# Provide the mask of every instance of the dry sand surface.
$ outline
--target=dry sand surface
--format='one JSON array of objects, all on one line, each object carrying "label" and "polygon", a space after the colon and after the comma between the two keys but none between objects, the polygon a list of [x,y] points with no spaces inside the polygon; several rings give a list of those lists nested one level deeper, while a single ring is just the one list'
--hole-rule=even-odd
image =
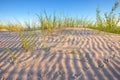
[{"label": "dry sand surface", "polygon": [[[65,29],[62,33],[58,31],[54,35],[50,35],[46,37],[46,47],[41,47],[40,43],[41,37],[40,33],[37,33],[38,44],[37,42],[38,47],[36,51],[31,51],[31,55],[27,55],[25,58],[24,51],[21,47],[21,44],[19,38],[19,33],[16,32],[0,31],[0,80],[51,80],[120,80],[120,35],[108,33],[101,32],[93,30],[83,28],[79,28],[71,29],[69,27],[69,29]],[[17,60],[14,64],[10,62],[10,58],[8,54],[5,50],[5,48],[10,48],[10,50],[14,53],[17,58]]]}]

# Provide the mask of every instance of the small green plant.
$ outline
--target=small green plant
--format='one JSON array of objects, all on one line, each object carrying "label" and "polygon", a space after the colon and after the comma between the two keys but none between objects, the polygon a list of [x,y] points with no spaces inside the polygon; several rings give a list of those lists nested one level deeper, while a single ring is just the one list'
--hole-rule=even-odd
[{"label": "small green plant", "polygon": [[14,63],[16,59],[15,55],[14,54],[11,50],[7,48],[6,50],[10,56],[11,57],[11,61]]},{"label": "small green plant", "polygon": [[30,46],[28,42],[27,37],[26,35],[21,33],[20,35],[20,39],[22,44],[22,48],[24,48],[26,52],[30,50]]},{"label": "small green plant", "polygon": [[26,52],[30,50],[35,50],[37,47],[37,43],[36,45],[37,39],[37,37],[35,31],[29,31],[31,32],[27,35],[23,33],[20,33],[20,39],[22,44],[22,48],[24,48]]},{"label": "small green plant", "polygon": [[42,46],[45,46],[45,42],[46,38],[45,33],[45,28],[46,28],[43,18],[42,17],[40,18],[41,28],[42,40]]}]

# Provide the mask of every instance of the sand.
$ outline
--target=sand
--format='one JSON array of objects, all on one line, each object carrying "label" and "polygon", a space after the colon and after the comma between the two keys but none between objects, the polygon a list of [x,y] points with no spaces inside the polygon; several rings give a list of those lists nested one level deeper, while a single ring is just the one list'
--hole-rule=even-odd
[{"label": "sand", "polygon": [[[46,37],[46,43],[45,47],[41,47],[40,43],[41,39],[41,35],[37,32],[37,49],[34,51],[30,51],[31,54],[24,57],[25,51],[21,48],[21,44],[19,38],[19,33],[17,32],[0,31],[0,80],[51,80],[120,80],[120,35],[116,34],[102,32],[89,29],[81,28],[77,28],[73,29],[71,28],[67,28],[69,29],[65,29],[62,33],[59,31],[53,34]],[[17,58],[16,62],[14,64],[10,61],[10,57],[6,51],[5,48],[10,48],[10,50],[14,53]]]}]

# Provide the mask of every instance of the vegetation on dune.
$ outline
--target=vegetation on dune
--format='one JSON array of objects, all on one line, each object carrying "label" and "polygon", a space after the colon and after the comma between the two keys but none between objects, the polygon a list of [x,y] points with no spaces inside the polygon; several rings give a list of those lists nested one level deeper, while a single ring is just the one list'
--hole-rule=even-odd
[{"label": "vegetation on dune", "polygon": [[9,23],[5,26],[5,30],[6,29],[10,31],[23,31],[24,29],[22,26],[18,24]]},{"label": "vegetation on dune", "polygon": [[3,24],[1,21],[0,26],[0,30],[4,30],[13,31],[24,31],[24,28],[21,23],[16,23],[8,22],[7,24]]},{"label": "vegetation on dune", "polygon": [[14,54],[10,49],[6,48],[6,50],[8,53],[11,59],[11,62],[14,63],[16,59],[15,55]]},{"label": "vegetation on dune", "polygon": [[78,27],[82,27],[80,26],[85,27],[95,29],[107,32],[118,33],[120,33],[120,26],[119,28],[117,24],[120,22],[120,13],[117,15],[114,13],[115,11],[119,6],[120,2],[118,1],[117,0],[109,13],[108,12],[104,13],[104,17],[101,17],[101,12],[98,6],[96,9],[96,21],[95,23],[90,20],[86,17],[80,17],[82,18],[76,17],[76,18],[65,16],[64,15],[59,17],[55,15],[55,13],[52,15],[48,15],[46,11],[42,12],[44,13],[40,15],[37,14],[38,20],[38,23],[41,25],[36,24],[37,22],[31,21],[33,22],[28,21],[24,21],[25,28],[24,26],[23,28],[23,26],[18,20],[18,23],[14,24],[16,23],[9,23],[5,25],[2,24],[4,23],[0,23],[0,30],[3,29],[9,30],[12,31],[28,31],[37,30],[41,30],[41,34],[43,35],[43,40],[45,40],[45,35],[47,34],[51,34],[55,31],[53,30],[57,28],[60,30],[63,30],[64,28],[73,27],[71,28]]},{"label": "vegetation on dune", "polygon": [[31,50],[34,51],[37,47],[36,43],[37,41],[36,35],[34,31],[32,32],[28,33],[30,34],[20,33],[20,39],[22,46],[22,47],[26,52]]},{"label": "vegetation on dune", "polygon": [[91,28],[103,31],[108,32],[114,33],[118,33],[119,35],[120,31],[120,26],[119,28],[117,24],[120,22],[120,13],[119,13],[117,18],[117,15],[114,13],[115,11],[119,6],[120,4],[119,0],[118,2],[117,0],[109,13],[105,12],[107,13],[104,13],[104,18],[101,17],[99,7],[96,9],[96,24],[93,26],[89,28]]},{"label": "vegetation on dune", "polygon": [[30,50],[30,46],[28,42],[27,37],[26,35],[21,33],[20,35],[20,39],[22,44],[22,48],[25,49],[26,52]]}]

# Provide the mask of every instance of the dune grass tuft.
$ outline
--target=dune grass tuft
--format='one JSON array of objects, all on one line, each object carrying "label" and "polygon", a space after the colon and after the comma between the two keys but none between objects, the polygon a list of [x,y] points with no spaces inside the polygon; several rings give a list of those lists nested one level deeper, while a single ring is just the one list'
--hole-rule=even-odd
[{"label": "dune grass tuft", "polygon": [[11,59],[11,63],[12,61],[14,63],[16,59],[16,58],[14,54],[10,49],[6,48],[6,50],[8,53]]},{"label": "dune grass tuft", "polygon": [[114,4],[114,5],[109,13],[108,12],[104,13],[104,18],[101,17],[99,7],[96,9],[96,24],[93,26],[89,28],[91,28],[103,31],[108,32],[120,34],[120,27],[117,25],[120,21],[120,14],[119,12],[118,16],[114,13],[117,8],[119,7],[120,3],[119,1],[116,1]]},{"label": "dune grass tuft", "polygon": [[22,44],[22,48],[25,49],[26,52],[30,50],[30,46],[28,42],[27,37],[25,34],[21,33],[20,35],[20,39]]}]

